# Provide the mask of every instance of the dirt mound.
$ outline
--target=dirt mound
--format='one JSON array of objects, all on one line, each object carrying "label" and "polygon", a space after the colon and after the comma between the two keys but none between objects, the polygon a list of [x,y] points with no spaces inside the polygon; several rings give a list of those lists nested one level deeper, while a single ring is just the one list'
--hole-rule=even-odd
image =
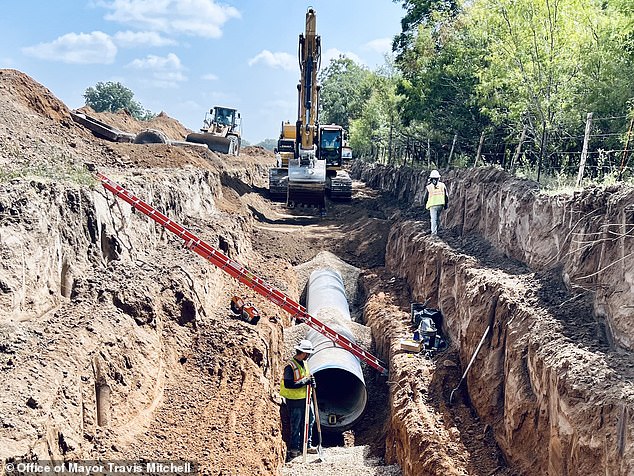
[{"label": "dirt mound", "polygon": [[54,96],[52,92],[25,74],[19,71],[11,69],[0,69],[0,88],[10,93],[14,100],[24,105],[34,112],[59,122],[71,121],[70,114],[68,109],[64,103]]},{"label": "dirt mound", "polygon": [[178,121],[168,116],[165,112],[161,111],[156,117],[147,123],[149,128],[158,129],[164,132],[171,138],[175,140],[185,140],[186,136],[192,131],[186,128]]},{"label": "dirt mound", "polygon": [[159,130],[165,133],[169,139],[181,141],[185,139],[190,130],[186,128],[179,122],[175,119],[168,116],[165,112],[161,111],[156,117],[149,121],[140,121],[136,119],[126,110],[122,109],[115,113],[111,112],[96,112],[89,106],[82,106],[78,111],[116,128],[122,131],[135,134],[147,129],[152,129]]}]

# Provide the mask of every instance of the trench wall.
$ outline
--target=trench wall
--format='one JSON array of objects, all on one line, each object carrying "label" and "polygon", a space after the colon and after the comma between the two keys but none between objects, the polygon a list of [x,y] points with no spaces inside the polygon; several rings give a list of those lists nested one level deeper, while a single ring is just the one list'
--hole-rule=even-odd
[{"label": "trench wall", "polygon": [[464,255],[457,255],[442,242],[426,240],[424,226],[419,222],[403,222],[393,228],[387,249],[386,268],[407,280],[414,296],[434,296],[443,313],[451,341],[459,347],[464,369],[488,325],[491,329],[466,379],[470,398],[482,421],[493,426],[498,443],[510,462],[529,475],[630,475],[634,468],[634,396],[631,383],[609,359],[598,358],[592,350],[577,345],[565,336],[560,322],[545,311],[524,300],[518,290],[522,289],[521,278],[498,270],[480,269],[476,260]]},{"label": "trench wall", "polygon": [[[90,457],[101,430],[130,437],[147,426],[162,398],[170,366],[178,365],[178,359],[193,346],[198,324],[215,316],[214,308],[227,308],[222,291],[232,279],[183,247],[182,241],[97,185],[91,187],[37,180],[15,180],[10,187],[0,188],[0,367],[3,377],[0,387],[0,460],[13,457],[37,458],[41,460]],[[222,212],[223,181],[252,185],[251,172],[216,174],[200,170],[122,174],[104,169],[105,174],[232,257],[242,260],[250,255],[249,219],[242,215]],[[254,363],[246,351],[237,355],[233,366],[217,378],[227,380],[249,368],[254,372],[253,387],[248,390],[251,396],[269,406],[270,421],[262,421],[263,435],[254,435],[254,442],[271,451],[261,456],[264,463],[251,462],[254,471],[264,470],[258,464],[276,468],[283,460],[283,447],[279,436],[272,446],[269,440],[279,426],[262,373],[270,372],[279,357],[272,353],[278,346],[257,338],[252,341],[254,355],[264,356],[265,362]],[[282,337],[270,335],[272,342]]]},{"label": "trench wall", "polygon": [[[528,475],[631,475],[634,470],[634,394],[628,373],[608,355],[570,340],[566,325],[522,295],[522,276],[482,267],[475,258],[457,253],[440,240],[430,240],[426,223],[416,220],[398,222],[391,231],[386,252],[386,269],[407,281],[414,299],[431,298],[443,312],[449,339],[459,348],[464,370],[486,328],[490,325],[490,332],[466,379],[471,402],[483,422],[492,426],[498,443],[510,463]],[[534,186],[504,184],[507,177],[494,170],[479,170],[461,174],[457,172],[445,174],[452,198],[445,226],[460,226],[463,232],[480,233],[510,256],[523,260],[538,268],[554,267],[559,259],[574,286],[576,276],[589,272],[582,258],[589,250],[579,250],[571,237],[578,229],[586,237],[604,229],[596,214],[608,222],[619,217],[621,231],[630,218],[620,212],[630,206],[631,192],[588,191],[579,197],[580,203],[537,196]],[[426,178],[421,174],[384,168],[356,167],[356,174],[371,185],[413,202]],[[394,441],[387,446],[405,449],[394,453],[404,469],[418,452],[408,455],[407,448],[416,447],[420,432],[394,424],[418,413],[415,408],[406,409],[405,414],[392,421]],[[601,262],[627,255],[627,237],[613,237],[587,247],[601,256]],[[617,290],[626,285],[631,268],[621,260],[610,268],[618,268],[622,282],[611,282],[606,271],[593,277],[602,287]],[[598,293],[596,307],[607,309],[616,302],[626,302],[633,297],[615,291]],[[630,341],[629,326],[620,318],[610,322],[617,342],[625,346]],[[388,355],[395,336],[388,331],[375,336],[384,355]],[[592,211],[592,204],[599,194],[604,202],[597,213]],[[533,228],[539,228],[538,239],[532,236]]]},{"label": "trench wall", "polygon": [[[564,280],[571,286],[578,286],[595,292],[595,314],[598,319],[605,322],[606,329],[614,344],[630,350],[634,349],[634,225],[634,189],[630,187],[587,188],[571,195],[552,196],[540,194],[538,183],[516,179],[505,172],[494,168],[444,171],[442,179],[447,185],[450,198],[449,206],[442,218],[445,227],[458,227],[462,234],[478,233],[506,255],[527,264],[534,270],[544,270],[562,266]],[[371,165],[356,161],[352,173],[371,186],[393,194],[406,203],[414,204],[424,191],[428,172],[405,167],[399,169],[378,165]]]}]

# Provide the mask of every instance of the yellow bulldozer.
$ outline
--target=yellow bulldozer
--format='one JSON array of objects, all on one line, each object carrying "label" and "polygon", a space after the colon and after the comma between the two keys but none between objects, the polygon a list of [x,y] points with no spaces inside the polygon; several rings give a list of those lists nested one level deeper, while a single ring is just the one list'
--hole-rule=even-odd
[{"label": "yellow bulldozer", "polygon": [[241,116],[237,109],[219,106],[216,106],[206,114],[203,126],[199,132],[187,134],[186,142],[205,144],[210,150],[221,153],[238,156],[240,151],[242,130],[241,129]]}]

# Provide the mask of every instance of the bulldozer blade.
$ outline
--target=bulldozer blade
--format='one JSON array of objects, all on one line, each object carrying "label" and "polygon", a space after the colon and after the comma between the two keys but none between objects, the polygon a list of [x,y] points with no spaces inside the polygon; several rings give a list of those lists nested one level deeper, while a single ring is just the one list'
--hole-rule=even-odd
[{"label": "bulldozer blade", "polygon": [[204,144],[212,151],[226,154],[239,155],[236,153],[237,141],[234,137],[222,137],[207,133],[191,133],[187,135],[186,140],[188,142]]}]

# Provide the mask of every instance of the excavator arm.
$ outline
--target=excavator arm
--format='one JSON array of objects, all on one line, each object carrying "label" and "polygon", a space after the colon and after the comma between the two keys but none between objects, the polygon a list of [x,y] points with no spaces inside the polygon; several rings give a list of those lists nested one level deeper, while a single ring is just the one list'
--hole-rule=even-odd
[{"label": "excavator arm", "polygon": [[318,101],[319,87],[317,83],[317,77],[321,60],[321,42],[320,37],[316,32],[316,14],[314,8],[309,8],[306,14],[305,34],[300,34],[299,41],[298,55],[300,71],[300,80],[298,86],[298,118],[296,124],[296,141],[294,158],[288,163],[287,205],[292,206],[298,205],[313,206],[321,211],[325,210],[325,198],[326,168],[325,161],[320,159],[317,152],[317,147],[319,127],[318,120]]},{"label": "excavator arm", "polygon": [[299,148],[307,153],[314,152],[318,124],[318,92],[317,75],[320,67],[321,57],[321,38],[316,32],[316,13],[310,7],[306,14],[306,24],[305,35],[300,34],[298,54],[299,58],[300,76],[298,106],[297,137],[301,139],[298,143]]}]

